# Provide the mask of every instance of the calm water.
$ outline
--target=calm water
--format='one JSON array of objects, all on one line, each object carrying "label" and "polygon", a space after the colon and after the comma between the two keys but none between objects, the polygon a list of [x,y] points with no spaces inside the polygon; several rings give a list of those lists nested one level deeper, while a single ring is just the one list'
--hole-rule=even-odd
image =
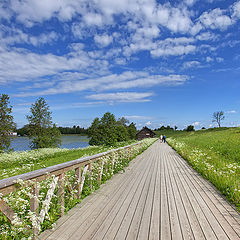
[{"label": "calm water", "polygon": [[[88,141],[89,143],[89,138],[88,140],[87,136],[71,135],[70,135],[63,135],[62,138],[62,143],[61,148],[69,148],[67,149],[74,148],[83,148],[89,146]],[[12,148],[16,151],[21,151],[30,150],[29,144],[30,146],[30,141],[28,137],[15,137],[12,142],[11,144],[11,148]]]}]

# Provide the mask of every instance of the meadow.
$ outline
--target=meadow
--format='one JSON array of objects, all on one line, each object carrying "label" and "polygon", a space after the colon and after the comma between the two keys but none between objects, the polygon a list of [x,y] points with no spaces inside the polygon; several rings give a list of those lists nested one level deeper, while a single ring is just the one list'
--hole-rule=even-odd
[{"label": "meadow", "polygon": [[133,140],[124,142],[117,143],[116,147],[96,146],[90,146],[85,148],[73,149],[48,148],[39,149],[35,150],[18,152],[4,153],[0,155],[0,179],[2,179],[16,175],[28,172],[62,163],[68,161],[74,160],[79,158],[93,155],[99,153],[104,152],[111,149],[135,143],[136,141]]},{"label": "meadow", "polygon": [[[15,213],[12,225],[0,211],[0,239],[33,239],[33,226],[38,226],[39,232],[41,232],[49,228],[53,228],[57,220],[61,215],[61,206],[58,191],[59,186],[56,186],[50,202],[46,201],[49,190],[53,185],[54,181],[56,181],[56,176],[50,176],[48,179],[38,183],[39,193],[37,200],[39,203],[39,212],[41,211],[40,216],[30,210],[30,199],[33,197],[32,192],[32,186],[25,186],[26,182],[20,180],[16,182],[20,189],[5,196],[0,196],[0,201],[2,200],[8,204],[13,210]],[[30,168],[25,170],[25,172],[31,169],[31,167],[39,169],[43,166],[48,166],[72,160],[78,158],[91,155],[109,150],[114,147],[89,147],[85,149],[72,150],[60,149],[44,149],[18,153],[10,153],[7,161],[7,154],[1,154],[1,173],[4,168],[8,172],[8,176],[13,175],[20,173],[24,170],[21,165],[26,166],[31,165]],[[99,166],[97,162],[92,162],[92,171],[87,170],[85,174],[85,179],[80,200],[76,196],[77,192],[77,188],[69,188],[69,184],[74,187],[77,183],[76,176],[74,170],[68,171],[65,176],[64,195],[64,205],[65,213],[92,192],[100,187],[98,180]],[[102,184],[112,177],[112,175],[124,170],[124,169],[132,159],[145,150],[158,139],[145,139],[139,144],[131,147],[131,151],[121,150],[115,154],[102,157]],[[120,143],[113,148],[117,148],[137,141]],[[42,212],[46,212],[46,216],[40,221]],[[82,176],[84,173],[84,167],[81,168]],[[19,168],[12,174],[11,173],[15,168]],[[114,159],[114,165],[112,165],[112,156]],[[8,164],[12,166],[7,169]]]},{"label": "meadow", "polygon": [[236,205],[239,211],[240,209],[240,138],[240,128],[213,128],[215,129],[202,130],[191,132],[180,131],[172,132],[168,135],[167,142],[171,146],[196,170],[205,178],[215,185],[215,186],[222,194],[226,196],[228,200]]}]

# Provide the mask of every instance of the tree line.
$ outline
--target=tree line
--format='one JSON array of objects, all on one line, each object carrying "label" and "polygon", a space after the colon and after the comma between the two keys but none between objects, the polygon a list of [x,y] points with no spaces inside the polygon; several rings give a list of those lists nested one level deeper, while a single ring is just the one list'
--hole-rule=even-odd
[{"label": "tree line", "polygon": [[[72,127],[57,127],[61,134],[76,134],[87,135],[88,131],[88,130],[79,126],[75,126],[75,125]],[[16,129],[17,135],[24,136],[28,136],[29,134],[29,124],[27,124],[22,127],[23,128]]]},{"label": "tree line", "polygon": [[[61,134],[86,134],[91,138],[89,144],[92,145],[106,145],[114,146],[118,142],[125,141],[136,138],[137,129],[134,123],[129,124],[129,121],[123,117],[117,120],[114,115],[108,112],[104,114],[101,119],[97,118],[94,119],[91,125],[88,129],[81,128],[80,126],[66,127],[57,127],[55,123],[53,123],[51,113],[49,107],[44,98],[40,97],[36,102],[31,105],[30,114],[25,116],[29,123],[16,131],[20,135],[27,135],[31,140],[31,149],[58,147],[61,145]],[[12,141],[11,133],[16,130],[16,125],[14,122],[12,114],[12,106],[10,105],[9,96],[5,94],[0,94],[0,153],[6,151],[10,151],[11,139]]]}]

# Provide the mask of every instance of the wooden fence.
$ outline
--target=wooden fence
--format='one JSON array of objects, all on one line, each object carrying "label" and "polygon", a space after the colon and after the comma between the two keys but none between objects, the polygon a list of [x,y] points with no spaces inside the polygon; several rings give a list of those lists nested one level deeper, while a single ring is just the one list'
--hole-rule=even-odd
[{"label": "wooden fence", "polygon": [[[37,217],[35,222],[32,222],[32,230],[34,236],[38,235],[42,224],[49,209],[50,202],[56,188],[58,188],[58,195],[61,208],[61,217],[64,213],[64,205],[65,197],[64,199],[65,188],[69,189],[69,191],[75,190],[76,199],[80,199],[83,188],[86,175],[91,179],[92,169],[93,164],[97,165],[97,181],[100,186],[101,183],[104,165],[105,164],[104,157],[108,156],[109,161],[108,165],[112,169],[107,169],[113,174],[116,156],[120,153],[124,155],[123,160],[127,162],[143,147],[141,142],[109,151],[71,161],[45,168],[23,174],[0,180],[0,194],[2,197],[16,191],[20,188],[19,180],[23,182],[25,187],[31,187],[30,210],[35,213]],[[16,215],[10,206],[0,197],[0,210],[13,225],[16,220]],[[41,204],[41,212],[39,208],[39,183],[49,178],[53,178],[47,193],[45,199]],[[76,181],[73,185],[70,184],[67,177],[65,177],[67,172],[74,169]],[[90,182],[90,189],[92,188],[91,181]]]}]

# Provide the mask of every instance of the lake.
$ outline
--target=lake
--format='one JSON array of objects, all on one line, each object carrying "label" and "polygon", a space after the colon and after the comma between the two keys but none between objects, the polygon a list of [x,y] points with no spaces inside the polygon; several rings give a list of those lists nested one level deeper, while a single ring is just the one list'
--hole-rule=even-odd
[{"label": "lake", "polygon": [[[62,141],[61,148],[69,148],[67,149],[76,148],[83,148],[89,146],[89,140],[87,136],[73,135],[62,135]],[[28,137],[15,137],[11,143],[11,148],[13,148],[15,152],[16,151],[20,151],[31,150],[29,146],[30,145],[30,141]]]}]

